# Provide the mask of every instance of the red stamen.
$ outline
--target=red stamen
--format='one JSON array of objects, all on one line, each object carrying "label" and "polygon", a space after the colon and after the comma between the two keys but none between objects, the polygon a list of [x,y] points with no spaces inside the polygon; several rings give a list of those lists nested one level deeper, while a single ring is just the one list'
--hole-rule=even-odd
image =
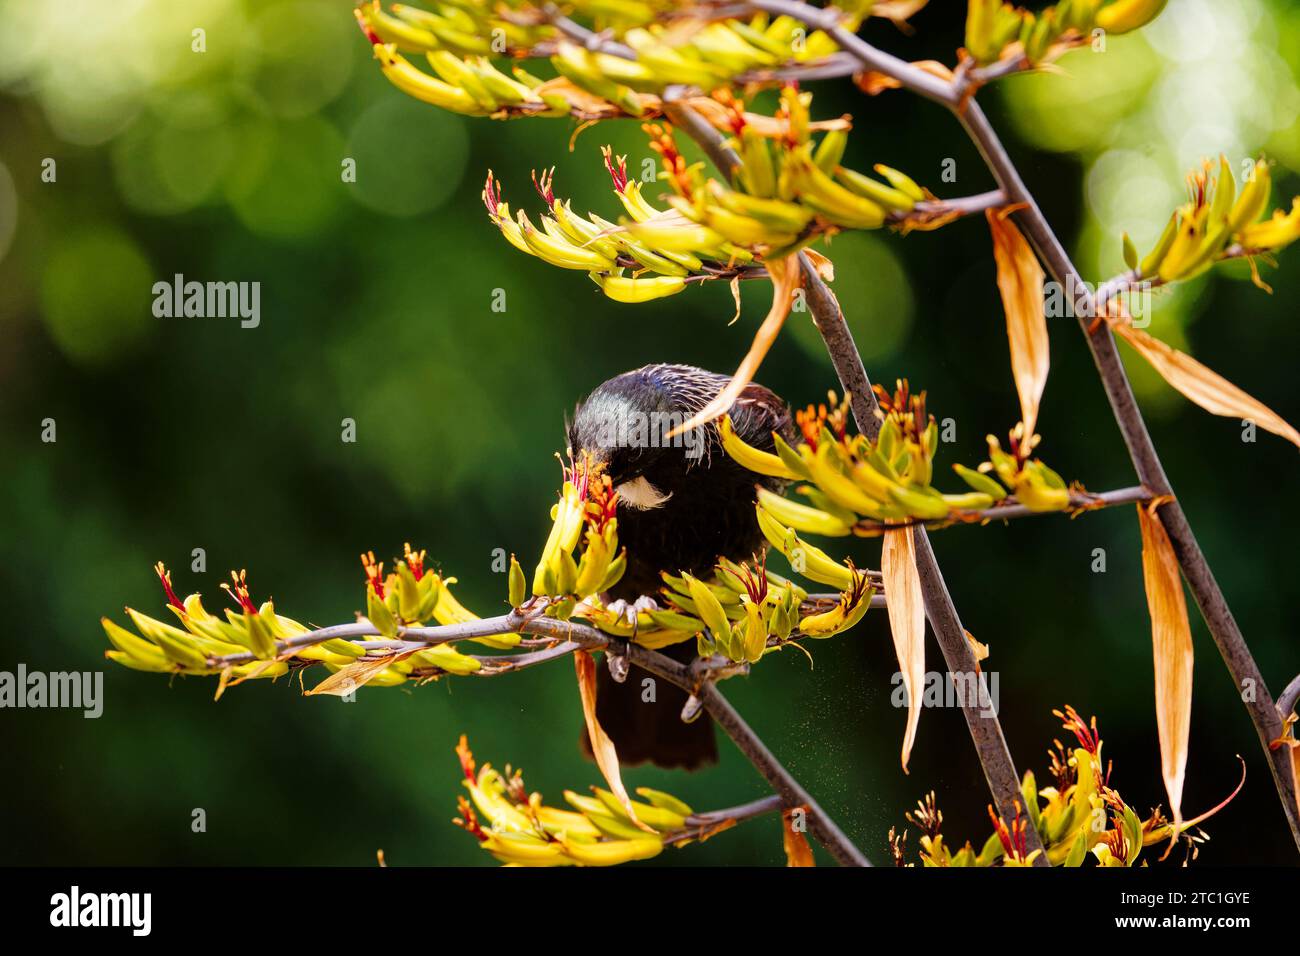
[{"label": "red stamen", "polygon": [[169,605],[179,610],[184,611],[184,606],[177,596],[172,586],[170,572],[167,572],[163,564],[160,560],[155,566],[155,571],[159,578],[166,595]]},{"label": "red stamen", "polygon": [[382,601],[385,597],[383,570],[383,563],[376,563],[373,550],[361,556],[361,561],[369,585],[373,587],[376,597]]},{"label": "red stamen", "polygon": [[238,573],[231,571],[233,585],[223,583],[221,586],[243,611],[250,614],[259,614],[258,608],[251,598],[246,582],[246,571],[242,569]]},{"label": "red stamen", "polygon": [[535,169],[531,173],[532,181],[535,188],[548,207],[553,207],[556,202],[552,187],[555,167],[551,167],[551,169],[542,171],[540,178]]},{"label": "red stamen", "polygon": [[455,749],[462,771],[467,779],[471,781],[476,781],[476,767],[472,752],[469,747],[466,735],[462,734]]},{"label": "red stamen", "polygon": [[1081,747],[1091,754],[1096,755],[1101,742],[1095,715],[1087,724],[1072,706],[1066,704],[1064,712],[1054,709],[1053,714],[1062,720],[1064,728],[1071,731],[1075,736]]},{"label": "red stamen", "polygon": [[417,582],[421,580],[425,572],[424,563],[427,551],[422,549],[418,552],[413,551],[409,542],[404,544],[404,553],[406,562],[408,567],[411,571],[414,578]]},{"label": "red stamen", "polygon": [[370,27],[361,9],[356,7],[354,14],[360,29],[370,42],[375,46],[382,45],[382,40]]},{"label": "red stamen", "polygon": [[629,182],[626,170],[626,156],[617,157],[617,169],[615,165],[615,159],[609,146],[602,146],[602,152],[605,166],[611,177],[615,190],[620,193],[626,190]]}]

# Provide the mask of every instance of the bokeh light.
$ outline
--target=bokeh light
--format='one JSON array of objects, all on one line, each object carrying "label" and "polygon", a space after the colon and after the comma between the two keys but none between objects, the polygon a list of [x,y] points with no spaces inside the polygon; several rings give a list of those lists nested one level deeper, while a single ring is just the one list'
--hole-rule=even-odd
[{"label": "bokeh light", "polygon": [[151,323],[152,288],[154,271],[141,248],[121,231],[109,226],[80,226],[58,237],[49,255],[42,280],[42,314],[55,344],[73,361],[95,365],[108,363],[132,351],[146,335]]}]

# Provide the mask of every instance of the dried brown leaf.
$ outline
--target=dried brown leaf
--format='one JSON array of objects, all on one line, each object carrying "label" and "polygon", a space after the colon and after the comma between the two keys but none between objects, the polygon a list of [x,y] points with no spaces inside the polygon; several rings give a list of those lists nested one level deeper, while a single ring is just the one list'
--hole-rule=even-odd
[{"label": "dried brown leaf", "polygon": [[766,264],[773,281],[773,301],[767,316],[755,335],[749,350],[728,384],[702,409],[689,420],[668,432],[669,438],[709,423],[727,412],[745,387],[750,383],[775,340],[791,308],[793,293],[799,283],[800,269],[798,256],[790,255],[774,263]]},{"label": "dried brown leaf", "polygon": [[807,248],[801,251],[809,260],[818,276],[828,283],[833,282],[835,277],[834,264],[827,256],[811,248]]},{"label": "dried brown leaf", "polygon": [[650,832],[656,832],[638,819],[622,780],[616,748],[599,723],[596,714],[596,663],[589,652],[579,649],[573,654],[577,680],[584,717],[593,756],[610,790],[616,797],[632,821],[639,827]]},{"label": "dried brown leaf", "polygon": [[910,33],[910,26],[905,22],[927,5],[928,0],[878,0],[870,6],[870,16],[886,18],[894,22],[896,26]]},{"label": "dried brown leaf", "polygon": [[566,77],[556,77],[542,83],[534,92],[539,96],[550,94],[561,94],[570,105],[584,113],[608,113],[613,116],[621,111],[612,103],[578,86]]},{"label": "dried brown leaf", "polygon": [[[733,116],[729,108],[711,97],[702,96],[685,99],[684,103],[700,115],[711,125],[728,135],[733,133],[731,123]],[[744,118],[746,125],[759,135],[767,138],[778,139],[789,135],[789,124],[785,119],[768,115],[746,112]],[[845,114],[836,118],[810,122],[807,127],[811,131],[851,130],[851,115]]]},{"label": "dried brown leaf", "polygon": [[[815,867],[815,862],[811,848],[804,833],[794,828],[794,820],[795,808],[790,808],[783,811],[782,817],[783,831],[783,846],[786,855],[788,867]],[[802,808],[801,819],[806,819],[806,808]]]},{"label": "dried brown leaf", "polygon": [[1300,746],[1296,746],[1291,749],[1291,754],[1293,781],[1293,792],[1296,796],[1297,804],[1297,811],[1300,812]]},{"label": "dried brown leaf", "polygon": [[1158,513],[1140,503],[1137,507],[1142,537],[1142,559],[1147,600],[1152,626],[1157,726],[1161,752],[1162,775],[1169,799],[1175,833],[1181,826],[1181,803],[1187,757],[1192,695],[1193,651],[1188,615],[1178,563]]},{"label": "dried brown leaf", "polygon": [[[885,91],[901,88],[902,82],[891,75],[878,71],[871,70],[857,73],[853,77],[854,82],[865,94],[873,96]],[[912,61],[912,66],[950,83],[954,78],[952,71],[942,62],[934,60]]]},{"label": "dried brown leaf", "polygon": [[371,660],[359,660],[346,665],[310,690],[304,692],[305,696],[320,695],[345,696],[363,686],[396,661],[409,657],[415,651],[411,651],[400,654],[394,654]]},{"label": "dried brown leaf", "polygon": [[882,546],[881,567],[891,632],[901,673],[908,697],[908,716],[901,754],[902,767],[905,773],[919,722],[925,678],[924,645],[925,616],[921,584],[915,562],[913,526],[885,530]]},{"label": "dried brown leaf", "polygon": [[901,81],[891,75],[872,70],[855,74],[853,78],[855,84],[867,95],[874,96],[884,91],[901,88]]},{"label": "dried brown leaf", "polygon": [[1040,402],[1049,371],[1049,341],[1044,311],[1043,271],[1033,250],[1015,225],[1006,216],[1006,210],[985,210],[992,237],[998,284],[1005,312],[1012,368],[1021,406],[1021,416],[1027,436],[1033,436]]}]

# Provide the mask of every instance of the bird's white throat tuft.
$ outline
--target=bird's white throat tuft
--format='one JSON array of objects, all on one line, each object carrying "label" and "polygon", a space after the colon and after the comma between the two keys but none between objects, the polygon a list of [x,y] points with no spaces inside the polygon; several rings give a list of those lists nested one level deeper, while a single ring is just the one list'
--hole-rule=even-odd
[{"label": "bird's white throat tuft", "polygon": [[615,487],[619,500],[635,510],[649,510],[661,507],[671,498],[671,493],[665,494],[648,481],[643,475],[633,480],[622,483]]}]

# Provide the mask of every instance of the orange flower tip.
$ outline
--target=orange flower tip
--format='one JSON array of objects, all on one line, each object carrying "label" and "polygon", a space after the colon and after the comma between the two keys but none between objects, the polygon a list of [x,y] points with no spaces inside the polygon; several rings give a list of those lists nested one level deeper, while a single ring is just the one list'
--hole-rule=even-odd
[{"label": "orange flower tip", "polygon": [[362,9],[359,7],[354,9],[354,15],[361,30],[373,46],[381,46],[383,41],[371,28]]},{"label": "orange flower tip", "polygon": [[748,123],[744,111],[745,104],[743,100],[737,98],[730,89],[723,87],[710,92],[710,97],[726,109],[726,120],[734,135],[739,137]]},{"label": "orange flower tip", "polygon": [[251,614],[258,614],[258,609],[251,597],[246,581],[246,570],[241,569],[238,573],[231,571],[232,584],[224,584],[220,585],[244,612]]},{"label": "orange flower tip", "polygon": [[376,596],[381,600],[385,599],[383,568],[382,562],[376,562],[373,550],[361,555],[361,562],[368,582],[374,589]]},{"label": "orange flower tip", "polygon": [[475,782],[475,764],[472,752],[468,744],[467,735],[462,734],[455,749],[456,754],[461,765],[462,770],[468,780]]},{"label": "orange flower tip", "polygon": [[423,549],[417,552],[413,551],[409,541],[404,544],[404,554],[406,562],[414,578],[417,582],[421,580],[425,572],[424,563],[427,551]]}]

